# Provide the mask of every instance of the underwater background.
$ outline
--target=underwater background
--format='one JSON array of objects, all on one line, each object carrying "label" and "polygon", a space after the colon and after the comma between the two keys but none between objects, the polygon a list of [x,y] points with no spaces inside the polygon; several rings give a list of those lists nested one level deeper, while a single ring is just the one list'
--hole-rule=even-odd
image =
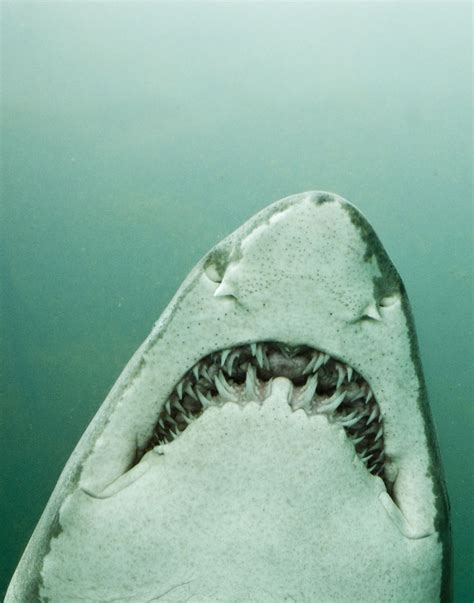
[{"label": "underwater background", "polygon": [[190,269],[207,250],[259,209],[289,194],[314,189],[334,191],[357,205],[371,222],[405,282],[415,316],[422,357],[452,505],[456,602],[473,601],[473,508],[472,189],[471,4],[422,2],[322,3],[85,3],[66,2],[2,2],[2,108],[1,318],[2,358],[0,445],[1,466],[0,595],[4,593],[9,580],[68,457],[127,361],[146,335]]}]

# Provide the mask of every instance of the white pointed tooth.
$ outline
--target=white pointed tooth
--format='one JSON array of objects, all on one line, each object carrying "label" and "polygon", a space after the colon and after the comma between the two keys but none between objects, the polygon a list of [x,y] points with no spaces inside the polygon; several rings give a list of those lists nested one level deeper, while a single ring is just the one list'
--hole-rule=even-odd
[{"label": "white pointed tooth", "polygon": [[374,420],[378,413],[378,407],[375,405],[367,421],[366,425],[368,426]]},{"label": "white pointed tooth", "polygon": [[[380,463],[382,463],[385,457],[385,454],[383,450],[382,451],[378,451],[379,453],[377,457],[375,458],[374,462],[375,464]],[[376,453],[377,452],[372,453],[375,455]]]},{"label": "white pointed tooth", "polygon": [[184,382],[180,381],[177,386],[176,389],[178,396],[178,397],[181,401],[182,398],[183,392],[183,383]]},{"label": "white pointed tooth", "polygon": [[256,349],[256,356],[257,362],[261,369],[262,367],[263,369],[263,357],[262,348],[261,344],[257,344]]},{"label": "white pointed tooth", "polygon": [[254,357],[256,355],[256,351],[257,347],[255,342],[253,343],[251,343],[250,346],[251,352]]},{"label": "white pointed tooth", "polygon": [[257,394],[256,389],[256,375],[255,368],[249,363],[247,367],[245,386],[246,395],[252,400],[254,399]]},{"label": "white pointed tooth", "polygon": [[351,382],[353,373],[353,371],[352,367],[348,366],[346,367],[347,373],[347,378],[348,382]]},{"label": "white pointed tooth", "polygon": [[345,427],[350,427],[352,426],[360,420],[360,416],[358,412],[359,411],[355,411],[343,419],[339,421],[340,424]]},{"label": "white pointed tooth", "polygon": [[168,417],[167,418],[167,423],[170,424],[170,423],[176,426],[177,424],[177,422],[170,416]]},{"label": "white pointed tooth", "polygon": [[298,399],[297,407],[309,408],[317,387],[317,376],[312,376],[307,379],[306,383],[299,400]]},{"label": "white pointed tooth", "polygon": [[318,407],[317,412],[320,413],[328,413],[332,412],[338,408],[343,401],[345,397],[346,393],[345,391],[340,393],[336,391],[331,398],[328,399],[328,401]]},{"label": "white pointed tooth", "polygon": [[373,454],[371,454],[364,456],[360,456],[360,460],[366,464],[367,464],[369,460],[373,457]]},{"label": "white pointed tooth", "polygon": [[177,408],[181,413],[185,414],[186,412],[182,405],[181,404],[178,400],[176,400],[173,402],[173,406]]},{"label": "white pointed tooth", "polygon": [[195,400],[197,400],[196,394],[190,384],[187,384],[184,391],[191,397]]},{"label": "white pointed tooth", "polygon": [[358,438],[350,437],[350,438],[354,445],[356,445],[361,442],[364,438],[365,436],[361,435],[363,436],[356,437]]},{"label": "white pointed tooth", "polygon": [[321,353],[320,353],[318,354],[317,355],[317,360],[313,368],[313,372],[317,372],[324,362],[325,355]]},{"label": "white pointed tooth", "polygon": [[310,360],[306,366],[303,371],[303,374],[307,374],[313,371],[315,365],[318,360],[318,356],[316,355],[314,355],[311,360]]},{"label": "white pointed tooth", "polygon": [[380,438],[383,434],[383,427],[381,424],[380,426],[376,436],[375,437],[375,441],[379,440]]},{"label": "white pointed tooth", "polygon": [[171,403],[169,399],[168,399],[165,404],[165,408],[168,415],[170,415],[171,405]]},{"label": "white pointed tooth", "polygon": [[173,435],[173,439],[176,439],[174,438],[178,437],[178,432],[179,434],[178,430],[174,430],[170,429],[170,433]]},{"label": "white pointed tooth", "polygon": [[209,383],[213,383],[212,379],[209,374],[207,369],[204,365],[201,371],[201,372],[204,377]]},{"label": "white pointed tooth", "polygon": [[231,350],[230,349],[226,349],[221,351],[221,366],[224,366],[227,358],[230,353]]},{"label": "white pointed tooth", "polygon": [[207,409],[210,405],[210,400],[206,397],[197,389],[196,388],[196,392],[199,400],[203,408],[203,410]]},{"label": "white pointed tooth", "polygon": [[164,429],[165,429],[165,426],[163,421],[161,417],[159,417],[158,420],[158,422],[161,428]]},{"label": "white pointed tooth", "polygon": [[373,393],[369,386],[368,391],[365,400],[366,405],[371,398],[372,398],[373,394]]},{"label": "white pointed tooth", "polygon": [[236,402],[237,401],[237,397],[227,382],[221,370],[221,372],[215,378],[215,384],[218,391],[221,397],[225,400]]},{"label": "white pointed tooth", "polygon": [[189,425],[193,420],[186,412],[183,412],[182,415],[185,422]]},{"label": "white pointed tooth", "polygon": [[338,373],[338,378],[337,382],[336,389],[340,389],[339,388],[344,380],[345,374],[344,368],[340,364],[336,364],[336,369]]},{"label": "white pointed tooth", "polygon": [[371,446],[370,451],[380,451],[383,445],[381,441],[380,440],[376,442]]},{"label": "white pointed tooth", "polygon": [[193,368],[193,374],[195,378],[196,381],[200,380],[199,379],[199,364],[196,364]]},{"label": "white pointed tooth", "polygon": [[270,370],[270,364],[267,353],[266,347],[262,345],[263,364],[265,368],[265,369]]},{"label": "white pointed tooth", "polygon": [[233,365],[239,353],[235,350],[228,358],[226,362],[226,366],[225,367],[228,374],[231,375],[233,371]]},{"label": "white pointed tooth", "polygon": [[364,389],[361,388],[356,385],[356,387],[355,391],[352,392],[351,399],[353,401],[357,400],[363,397],[365,393]]},{"label": "white pointed tooth", "polygon": [[331,357],[327,354],[324,354],[323,357],[323,364],[327,363],[327,362],[330,358]]}]

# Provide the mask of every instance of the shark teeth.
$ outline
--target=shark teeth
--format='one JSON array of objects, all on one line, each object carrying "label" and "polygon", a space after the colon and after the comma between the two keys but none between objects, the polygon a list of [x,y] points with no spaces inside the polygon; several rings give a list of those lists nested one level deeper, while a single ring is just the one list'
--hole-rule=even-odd
[{"label": "shark teeth", "polygon": [[258,396],[257,387],[256,376],[256,372],[255,367],[249,364],[246,371],[245,388],[245,392],[249,400],[254,400]]},{"label": "shark teeth", "polygon": [[149,450],[160,444],[168,443],[177,437],[210,406],[231,403],[244,404],[249,401],[261,402],[271,390],[272,379],[282,375],[292,380],[293,388],[290,404],[293,410],[303,409],[308,415],[323,414],[344,429],[358,456],[372,474],[384,478],[385,451],[383,422],[380,408],[370,386],[359,373],[339,359],[335,360],[328,353],[303,345],[294,346],[278,342],[253,342],[214,352],[203,358],[187,371],[166,400],[162,402],[153,433],[147,445],[136,462]]},{"label": "shark teeth", "polygon": [[336,391],[334,395],[323,404],[319,407],[318,412],[326,414],[334,412],[342,403],[346,395],[346,392],[342,392]]}]

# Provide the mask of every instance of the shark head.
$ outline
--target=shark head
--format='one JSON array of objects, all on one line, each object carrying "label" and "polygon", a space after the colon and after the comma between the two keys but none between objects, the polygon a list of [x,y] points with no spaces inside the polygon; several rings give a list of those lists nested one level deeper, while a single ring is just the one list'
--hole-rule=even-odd
[{"label": "shark head", "polygon": [[131,359],[72,454],[12,579],[6,601],[154,601],[448,601],[450,597],[450,538],[447,499],[408,300],[400,278],[366,219],[346,200],[330,193],[310,192],[282,199],[266,208],[211,250],[190,273],[146,340]]}]

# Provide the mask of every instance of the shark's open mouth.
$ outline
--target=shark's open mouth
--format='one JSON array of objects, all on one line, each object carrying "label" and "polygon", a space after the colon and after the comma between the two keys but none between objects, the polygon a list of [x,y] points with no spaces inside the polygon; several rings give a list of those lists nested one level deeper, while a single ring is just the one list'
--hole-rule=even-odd
[{"label": "shark's open mouth", "polygon": [[211,405],[221,405],[228,402],[241,403],[264,400],[272,379],[284,376],[292,381],[293,389],[290,404],[294,410],[304,409],[307,414],[326,414],[330,420],[340,424],[354,445],[356,453],[366,466],[369,472],[382,478],[389,492],[391,488],[385,474],[384,430],[379,406],[369,385],[360,374],[348,365],[306,345],[292,346],[277,342],[257,342],[208,354],[192,367],[177,384],[161,410],[151,438],[146,445],[137,455],[136,462],[148,451],[157,446],[171,441],[178,436]]}]

